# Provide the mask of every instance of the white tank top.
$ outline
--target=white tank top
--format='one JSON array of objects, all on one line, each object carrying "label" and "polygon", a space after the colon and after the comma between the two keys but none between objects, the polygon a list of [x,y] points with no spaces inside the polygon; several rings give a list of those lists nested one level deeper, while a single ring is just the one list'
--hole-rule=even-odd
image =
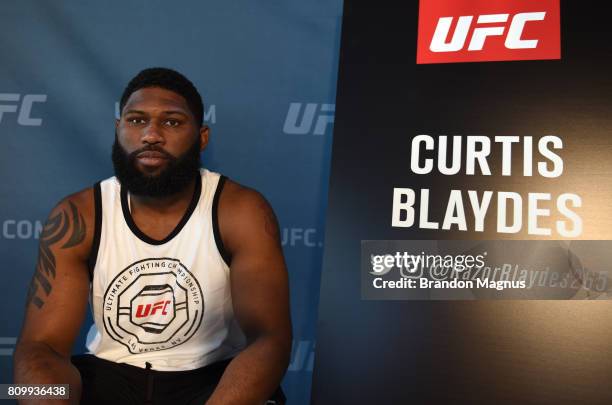
[{"label": "white tank top", "polygon": [[91,281],[90,303],[97,331],[88,346],[89,351],[100,358],[120,363],[125,363],[144,368],[148,361],[154,370],[167,371],[191,370],[234,356],[245,346],[245,339],[234,318],[230,290],[228,259],[219,234],[217,219],[217,201],[226,178],[202,168],[193,198],[184,216],[174,230],[162,241],[153,240],[138,229],[130,214],[128,194],[115,177],[99,182],[94,189],[96,204],[96,227],[90,263]]}]

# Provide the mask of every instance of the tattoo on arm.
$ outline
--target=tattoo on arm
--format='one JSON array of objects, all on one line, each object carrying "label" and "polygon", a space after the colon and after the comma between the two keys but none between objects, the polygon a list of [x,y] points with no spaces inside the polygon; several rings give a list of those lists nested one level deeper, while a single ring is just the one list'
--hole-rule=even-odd
[{"label": "tattoo on arm", "polygon": [[[32,303],[40,309],[44,304],[44,298],[50,294],[52,289],[52,282],[56,274],[56,261],[51,246],[59,242],[70,232],[70,236],[67,242],[60,247],[63,249],[73,247],[79,245],[85,239],[86,231],[85,222],[82,215],[71,201],[69,201],[70,213],[65,209],[48,219],[40,236],[39,252],[37,265],[28,290],[26,302],[26,306]],[[44,291],[44,296],[40,293]]]},{"label": "tattoo on arm", "polygon": [[269,205],[266,201],[261,201],[259,204],[259,208],[262,212],[264,216],[265,224],[265,229],[266,233],[272,237],[276,241],[280,242],[279,227],[277,219],[274,213]]}]

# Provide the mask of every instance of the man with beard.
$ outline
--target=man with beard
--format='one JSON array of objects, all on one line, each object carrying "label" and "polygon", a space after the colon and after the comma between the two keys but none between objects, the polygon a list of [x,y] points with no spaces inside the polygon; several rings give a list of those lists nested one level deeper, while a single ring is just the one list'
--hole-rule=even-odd
[{"label": "man with beard", "polygon": [[[129,82],[121,99],[112,154],[115,176],[65,198],[52,211],[40,237],[39,259],[28,293],[25,322],[14,355],[15,382],[21,384],[70,384],[70,403],[163,404],[260,404],[283,396],[277,389],[288,364],[291,342],[287,272],[281,250],[278,227],[272,208],[260,194],[200,166],[200,152],[207,146],[209,130],[204,124],[202,99],[193,84],[179,73],[162,67],[143,70]],[[89,297],[97,332],[88,347],[90,353],[69,357],[85,313]]]}]

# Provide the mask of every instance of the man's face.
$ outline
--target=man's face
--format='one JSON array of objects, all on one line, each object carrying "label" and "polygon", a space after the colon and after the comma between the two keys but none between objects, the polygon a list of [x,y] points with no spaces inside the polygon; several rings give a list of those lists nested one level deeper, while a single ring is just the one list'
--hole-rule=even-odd
[{"label": "man's face", "polygon": [[113,147],[113,162],[116,174],[122,184],[132,193],[156,197],[172,194],[182,190],[194,177],[200,165],[200,153],[206,145],[208,138],[208,129],[204,127],[200,128],[186,102],[182,96],[169,90],[155,87],[150,87],[135,91],[128,99],[116,124],[116,138]]}]

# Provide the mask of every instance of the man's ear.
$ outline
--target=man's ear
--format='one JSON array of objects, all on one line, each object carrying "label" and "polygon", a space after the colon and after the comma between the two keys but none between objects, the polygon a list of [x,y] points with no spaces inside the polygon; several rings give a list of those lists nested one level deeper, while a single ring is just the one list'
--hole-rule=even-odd
[{"label": "man's ear", "polygon": [[209,138],[209,133],[210,131],[208,126],[203,124],[199,131],[200,141],[200,151],[203,151],[207,146]]},{"label": "man's ear", "polygon": [[118,128],[120,121],[119,119],[115,119],[115,129],[119,129]]}]

